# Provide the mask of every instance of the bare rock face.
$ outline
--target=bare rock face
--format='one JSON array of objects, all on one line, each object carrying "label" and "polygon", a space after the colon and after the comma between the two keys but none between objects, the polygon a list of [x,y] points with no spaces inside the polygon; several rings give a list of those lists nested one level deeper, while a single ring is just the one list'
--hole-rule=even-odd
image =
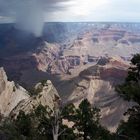
[{"label": "bare rock face", "polygon": [[21,110],[25,112],[26,113],[30,113],[32,111],[41,104],[42,105],[46,107],[47,105],[50,109],[54,109],[53,108],[55,104],[55,103],[59,103],[60,99],[60,98],[55,88],[52,84],[50,80],[47,80],[46,82],[42,84],[43,83],[38,83],[35,87],[35,89],[39,91],[37,95],[30,97],[29,98],[22,101],[15,107],[17,108],[14,108],[10,115],[13,116],[17,115],[17,113]]},{"label": "bare rock face", "polygon": [[41,71],[50,73],[51,74],[61,74],[66,73],[64,74],[68,73],[69,69],[73,68],[75,66],[79,65],[81,60],[79,56],[64,56],[62,55],[62,51],[60,47],[60,45],[56,44],[49,43],[45,41],[44,41],[33,54],[32,54],[36,61],[37,65],[37,69]]},{"label": "bare rock face", "polygon": [[11,111],[16,107],[18,103],[25,99],[28,99],[29,97],[28,93],[25,89],[20,86],[15,84],[13,81],[11,82],[8,81],[7,78],[6,74],[3,68],[0,68],[0,113],[4,115],[4,116],[8,116]]},{"label": "bare rock face", "polygon": [[101,124],[105,127],[112,132],[115,132],[118,126],[120,121],[124,119],[126,119],[126,117],[124,117],[124,113],[130,108],[134,105],[134,103],[125,101],[121,98],[115,90],[111,82],[106,81],[99,79],[95,79],[90,81],[89,86],[87,93],[87,99],[94,105],[101,109]]},{"label": "bare rock face", "polygon": [[0,93],[5,89],[7,80],[7,77],[3,68],[0,68]]},{"label": "bare rock face", "polygon": [[[128,110],[127,109],[132,107],[135,103],[126,101],[121,98],[115,90],[115,85],[116,85],[125,78],[126,74],[127,74],[125,63],[120,63],[123,65],[118,64],[118,62],[116,59],[112,59],[104,66],[98,65],[90,67],[79,74],[79,77],[76,78],[71,81],[68,86],[72,85],[71,86],[71,93],[69,97],[67,102],[72,102],[77,106],[83,99],[87,98],[92,105],[97,107],[100,108],[101,112],[101,119],[100,121],[102,125],[112,132],[115,132],[121,120],[125,120],[128,117],[124,117],[124,113]],[[64,88],[67,89],[67,87]]]},{"label": "bare rock face", "polygon": [[60,46],[57,44],[52,44],[45,41],[43,42],[42,42],[35,52],[32,54],[35,58],[37,63],[37,67],[38,69],[43,71],[45,72],[47,71],[50,64],[58,58],[59,54],[60,49],[59,51]]},{"label": "bare rock face", "polygon": [[69,97],[68,102],[73,102],[77,107],[82,100],[86,98],[92,105],[98,107],[96,108],[100,108],[101,112],[100,113],[101,117],[100,121],[102,125],[110,131],[113,132],[115,132],[121,120],[124,120],[128,118],[126,117],[124,117],[124,113],[129,109],[127,108],[131,108],[134,104],[133,102],[129,102],[122,99],[115,90],[111,82],[100,79],[94,79],[88,80],[82,79],[77,85],[77,86]]},{"label": "bare rock face", "polygon": [[41,105],[50,107],[52,110],[54,106],[54,104],[59,102],[60,98],[55,88],[51,82],[52,81],[47,80],[47,81],[42,83],[38,83],[35,87],[35,88],[38,92],[38,94],[33,96],[30,96],[26,90],[20,86],[15,84],[12,80],[12,82],[8,82],[6,74],[3,68],[0,68],[0,114],[2,114],[4,116],[9,116],[9,115],[13,117],[17,115],[21,109],[22,110],[26,112],[24,113],[28,113],[30,112],[36,107],[41,104]]}]

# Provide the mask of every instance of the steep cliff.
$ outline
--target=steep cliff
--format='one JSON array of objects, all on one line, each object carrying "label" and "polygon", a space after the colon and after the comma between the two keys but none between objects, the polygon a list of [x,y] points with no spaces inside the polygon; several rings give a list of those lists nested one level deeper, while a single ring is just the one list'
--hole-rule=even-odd
[{"label": "steep cliff", "polygon": [[30,93],[20,86],[14,83],[13,81],[11,82],[8,81],[7,78],[6,74],[3,68],[0,68],[0,112],[3,116],[16,115],[17,115],[20,110],[22,110],[26,112],[27,113],[31,111],[40,104],[41,104],[44,106],[48,106],[52,109],[54,106],[55,102],[59,102],[60,98],[55,88],[52,84],[51,81],[47,80],[47,81],[42,83],[38,83],[35,87],[35,90],[38,91],[37,95],[31,96],[28,94]]},{"label": "steep cliff", "polygon": [[5,72],[3,68],[0,68],[0,113],[4,115],[5,116],[9,115],[10,112],[16,107],[18,103],[24,100],[29,98],[28,92],[23,88],[20,86],[16,84],[12,81],[11,82],[7,80],[7,77]]},{"label": "steep cliff", "polygon": [[46,82],[42,84],[43,83],[38,83],[35,87],[35,89],[39,91],[38,94],[28,98],[29,99],[26,99],[22,101],[14,108],[10,114],[11,116],[15,115],[21,110],[27,113],[30,113],[32,111],[41,104],[42,105],[46,107],[47,105],[50,109],[54,109],[53,108],[55,104],[55,103],[59,103],[60,99],[60,98],[55,88],[52,84],[50,80],[47,80]]}]

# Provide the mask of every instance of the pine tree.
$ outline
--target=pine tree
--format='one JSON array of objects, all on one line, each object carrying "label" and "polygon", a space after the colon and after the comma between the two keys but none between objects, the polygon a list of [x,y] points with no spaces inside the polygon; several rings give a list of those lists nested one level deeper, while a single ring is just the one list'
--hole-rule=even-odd
[{"label": "pine tree", "polygon": [[130,109],[125,113],[125,115],[129,115],[129,118],[127,122],[122,122],[122,123],[118,129],[118,135],[124,139],[129,140],[139,140],[140,138],[140,132],[139,134],[140,126],[140,54],[138,54],[134,56],[131,61],[132,62],[132,66],[129,68],[128,75],[126,79],[125,83],[117,87],[117,90],[123,98],[130,101],[131,100],[135,101],[137,104],[137,105]]},{"label": "pine tree", "polygon": [[65,107],[64,111],[64,118],[66,118],[74,123],[73,127],[73,131],[75,131],[77,138],[77,139],[90,140],[112,140],[112,136],[109,131],[102,127],[99,122],[100,117],[99,112],[100,110],[94,107],[94,109],[88,101],[89,100],[85,99],[80,104],[78,108],[75,108],[73,104],[71,104]]}]

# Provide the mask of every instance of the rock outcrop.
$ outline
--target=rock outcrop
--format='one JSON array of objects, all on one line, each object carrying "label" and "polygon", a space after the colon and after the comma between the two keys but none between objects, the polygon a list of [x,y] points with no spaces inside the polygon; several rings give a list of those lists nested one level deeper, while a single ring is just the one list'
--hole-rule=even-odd
[{"label": "rock outcrop", "polygon": [[10,114],[12,116],[16,115],[20,110],[25,111],[23,112],[29,113],[33,111],[34,109],[40,105],[42,105],[46,107],[47,106],[51,109],[53,110],[55,104],[58,104],[60,100],[60,98],[55,88],[52,84],[50,80],[47,80],[46,82],[42,84],[43,83],[39,83],[35,86],[35,90],[38,90],[39,91],[37,95],[30,97],[29,98],[22,101],[14,108]]},{"label": "rock outcrop", "polygon": [[9,115],[13,117],[17,115],[20,110],[24,111],[27,113],[31,112],[32,110],[40,104],[44,106],[49,106],[52,110],[54,106],[54,104],[59,102],[60,98],[55,88],[52,84],[51,81],[47,80],[47,81],[42,83],[38,83],[35,88],[36,91],[38,91],[37,95],[31,96],[30,97],[29,92],[20,86],[14,83],[13,81],[11,82],[8,81],[7,78],[6,74],[3,68],[0,68],[0,114],[1,114],[6,117],[6,116],[10,116]]},{"label": "rock outcrop", "polygon": [[38,47],[36,51],[32,54],[35,59],[37,65],[37,69],[43,71],[43,72],[47,72],[51,74],[66,74],[70,71],[68,70],[75,67],[74,66],[80,65],[80,61],[81,61],[79,56],[64,56],[63,54],[63,50],[61,50],[60,45],[46,42],[47,41],[43,41],[41,45],[39,46]]},{"label": "rock outcrop", "polygon": [[0,113],[5,116],[8,116],[13,109],[17,106],[18,103],[22,101],[29,98],[28,92],[23,88],[20,86],[16,84],[12,81],[13,82],[8,81],[7,78],[6,74],[3,68],[0,68]]},{"label": "rock outcrop", "polygon": [[42,71],[46,72],[48,69],[50,64],[56,60],[56,58],[57,60],[59,56],[60,46],[57,44],[52,44],[45,41],[42,41],[41,43],[32,55],[33,55],[37,63],[37,68]]}]

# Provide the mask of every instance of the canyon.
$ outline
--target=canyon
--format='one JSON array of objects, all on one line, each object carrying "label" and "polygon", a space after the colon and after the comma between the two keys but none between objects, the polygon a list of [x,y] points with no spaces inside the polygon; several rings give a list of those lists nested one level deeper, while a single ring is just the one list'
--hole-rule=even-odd
[{"label": "canyon", "polygon": [[[82,23],[46,23],[41,37],[36,38],[33,34],[15,29],[13,25],[0,25],[0,46],[1,50],[0,55],[0,67],[4,67],[10,81],[16,81],[14,82],[9,82],[3,68],[0,69],[0,110],[1,114],[6,115],[13,114],[21,109],[28,112],[32,107],[31,103],[36,105],[38,99],[44,105],[48,105],[53,106],[53,101],[56,97],[60,98],[63,104],[74,103],[76,107],[83,99],[87,98],[92,105],[101,109],[101,124],[107,128],[112,132],[114,132],[118,126],[121,119],[128,119],[123,116],[127,109],[134,105],[136,103],[124,101],[118,94],[115,89],[116,86],[124,82],[127,75],[128,69],[131,66],[130,61],[133,55],[140,52],[140,23],[89,23]],[[29,95],[30,89],[36,86],[36,85],[41,86],[41,84],[36,84],[43,80],[49,80],[43,87],[36,100]],[[14,84],[18,82],[18,86]],[[43,97],[39,98],[41,94]]]}]

